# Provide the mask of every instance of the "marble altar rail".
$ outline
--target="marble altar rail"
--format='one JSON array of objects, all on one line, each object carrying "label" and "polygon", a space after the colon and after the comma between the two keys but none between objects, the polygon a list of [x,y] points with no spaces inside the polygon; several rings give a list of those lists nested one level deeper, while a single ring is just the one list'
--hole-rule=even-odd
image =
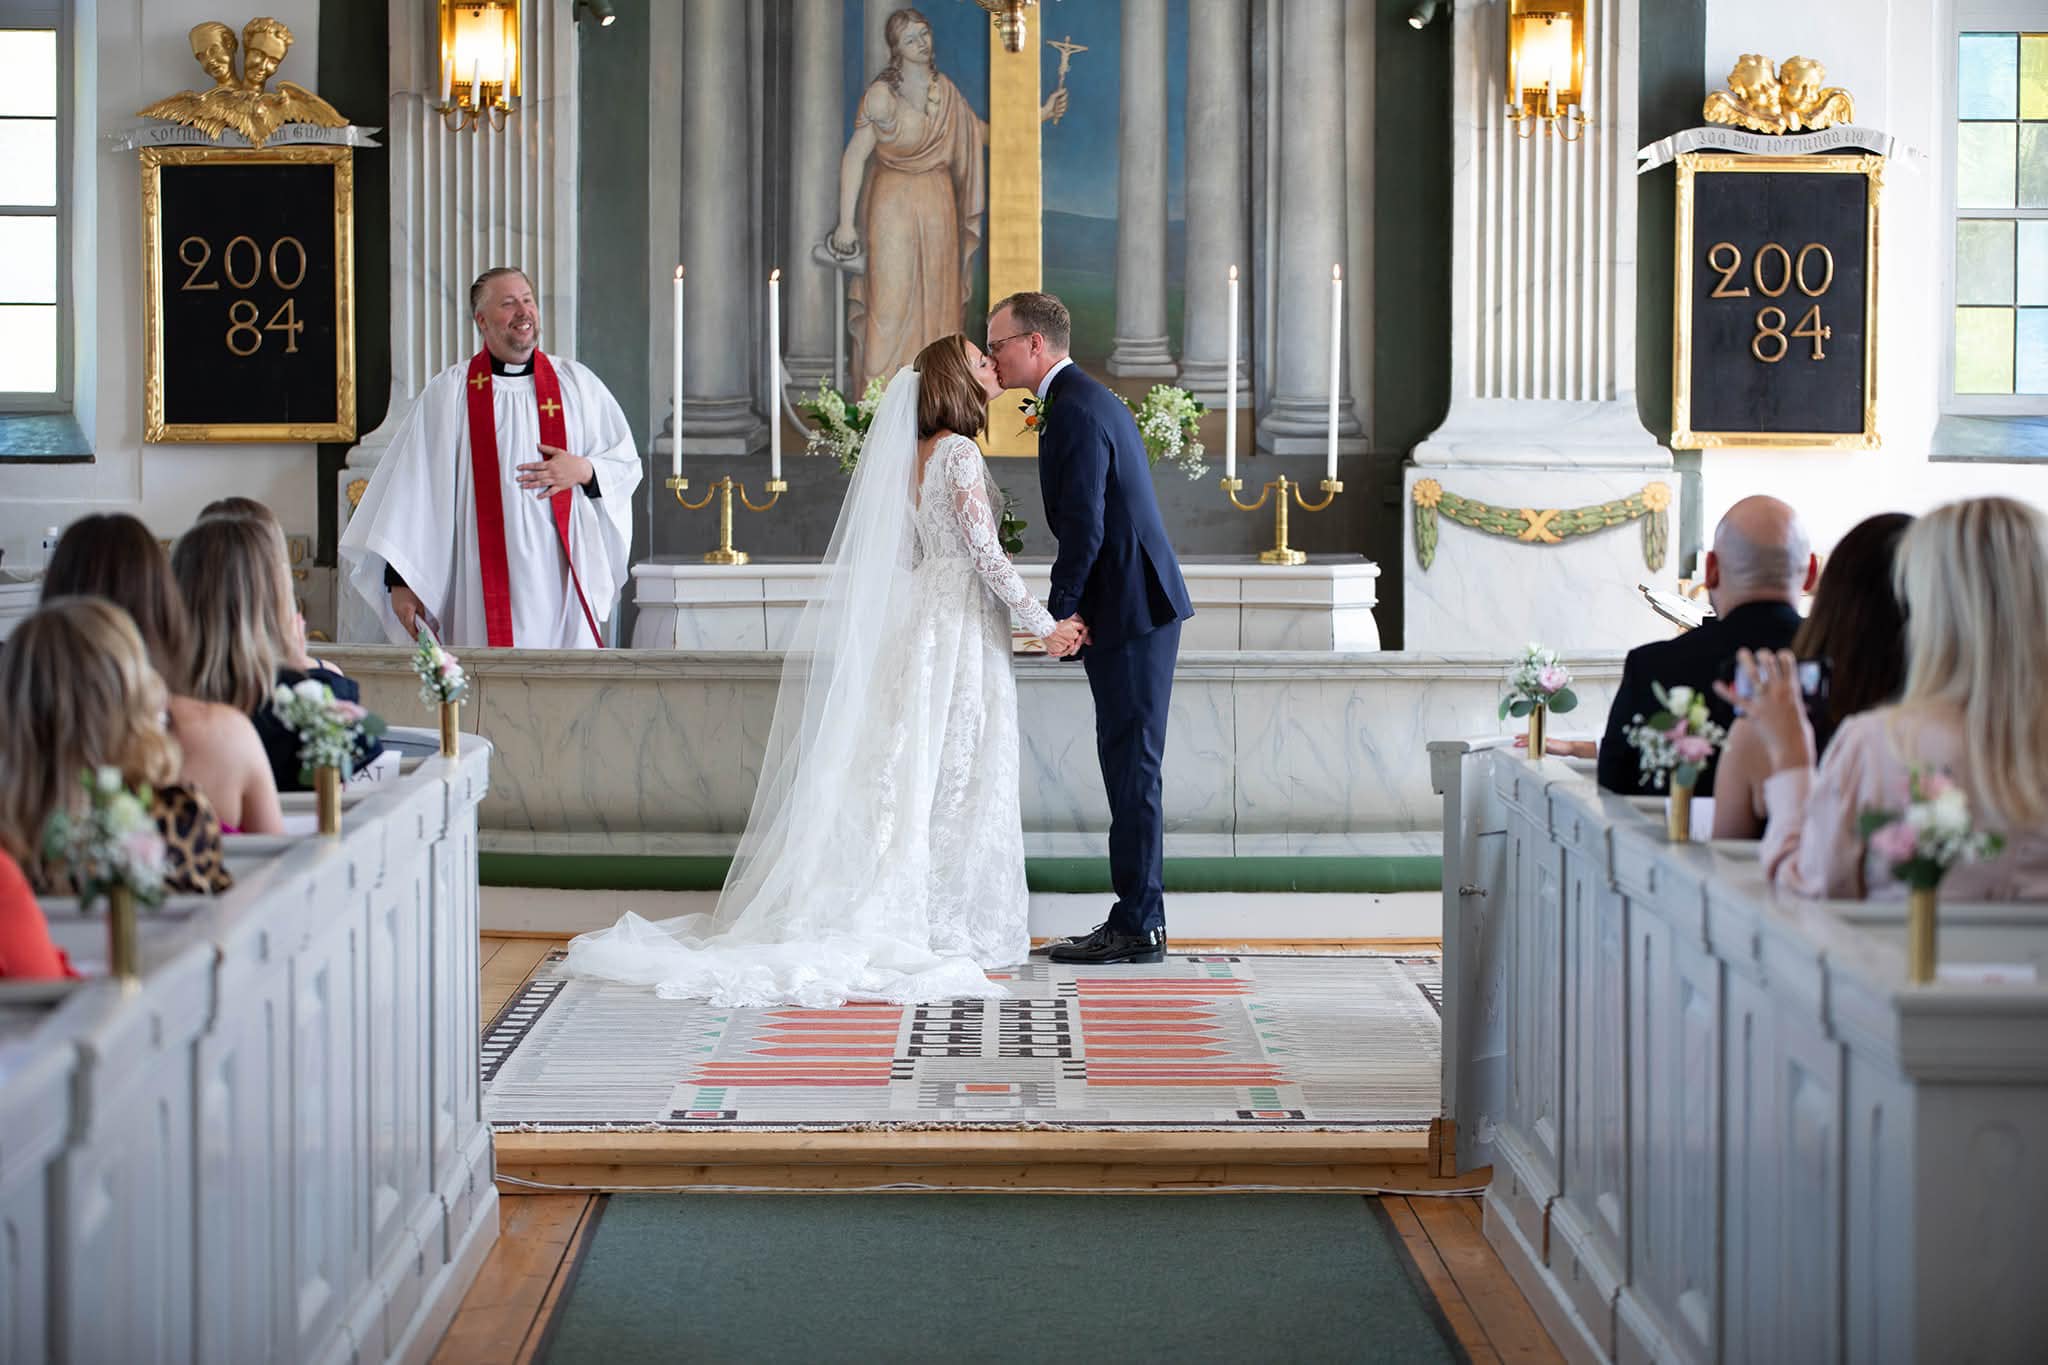
[{"label": "marble altar rail", "polygon": [[[459,759],[428,758],[350,806],[342,837],[230,841],[237,887],[220,898],[182,898],[142,921],[143,978],[131,991],[103,978],[79,983],[0,983],[0,1361],[422,1361],[428,1357],[497,1234],[492,1146],[479,1110],[476,809],[488,784],[489,744],[467,735]],[[53,931],[85,971],[104,969],[105,918],[80,918],[73,902],[48,901]]]},{"label": "marble altar rail", "polygon": [[2032,981],[1906,983],[1902,904],[1807,902],[1777,896],[1762,879],[1753,844],[1668,845],[1659,814],[1607,794],[1557,760],[1535,765],[1490,741],[1431,745],[1445,807],[1445,1111],[1456,1120],[1459,1169],[1492,1163],[1486,1233],[1570,1356],[1603,1360],[1888,1362],[2035,1359],[2048,1324],[2039,1268],[2048,1255],[2048,1029],[2048,904],[1946,905],[1939,943],[1944,962],[2033,966]]},{"label": "marble altar rail", "polygon": [[[1495,712],[1507,659],[1462,655],[1185,652],[1180,657],[1164,766],[1168,853],[1177,857],[1353,852],[1354,836],[1436,828],[1439,817],[1425,745],[1432,734],[1502,732]],[[752,801],[781,667],[780,655],[758,652],[463,650],[475,694],[461,721],[493,742],[492,788],[479,814],[486,847],[561,852],[725,852],[736,841]],[[1058,856],[1100,856],[1109,822],[1094,747],[1093,709],[1079,665],[1024,656],[1016,665],[1023,737],[1023,813],[1029,853]],[[363,684],[365,702],[391,720],[421,713],[407,651],[387,646],[335,646],[322,649]],[[1583,707],[1556,728],[1598,730],[1621,670],[1618,655],[1573,660]]]}]

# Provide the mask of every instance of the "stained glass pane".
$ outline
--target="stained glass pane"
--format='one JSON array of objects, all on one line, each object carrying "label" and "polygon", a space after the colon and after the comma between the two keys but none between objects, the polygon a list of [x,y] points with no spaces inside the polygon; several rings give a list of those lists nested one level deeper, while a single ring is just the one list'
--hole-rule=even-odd
[{"label": "stained glass pane", "polygon": [[50,393],[56,389],[56,309],[53,305],[25,306],[0,306],[0,392]]},{"label": "stained glass pane", "polygon": [[56,226],[54,217],[0,217],[0,303],[56,303]]},{"label": "stained glass pane", "polygon": [[2013,391],[2014,309],[1961,307],[1956,310],[1956,389],[1957,393],[2008,394]]},{"label": "stained glass pane", "polygon": [[2015,392],[2033,394],[2048,394],[2048,308],[2028,308],[2019,310]]},{"label": "stained glass pane", "polygon": [[11,29],[0,31],[0,115],[55,116],[57,112],[56,80],[57,74],[55,30]]},{"label": "stained glass pane", "polygon": [[2017,299],[2022,305],[2048,305],[2048,220],[2022,221],[2018,226]]},{"label": "stained glass pane", "polygon": [[2018,56],[2018,37],[2011,33],[1961,35],[1958,86],[1958,112],[1961,119],[2011,119],[2017,116]]},{"label": "stained glass pane", "polygon": [[2019,124],[2019,204],[2028,207],[2048,207],[2048,123],[2035,122]]},{"label": "stained glass pane", "polygon": [[2048,119],[2048,34],[2026,34],[2021,37],[2019,116],[2024,119]]},{"label": "stained glass pane", "polygon": [[1957,225],[1956,302],[1963,305],[2000,305],[2012,303],[2015,280],[2015,223],[2010,220],[1960,220]]},{"label": "stained glass pane", "polygon": [[1957,203],[1962,208],[2007,207],[2014,205],[2015,177],[2016,125],[2009,123],[1965,123],[1958,126]]},{"label": "stained glass pane", "polygon": [[56,182],[56,122],[52,119],[0,119],[0,204],[29,207],[54,205]]}]

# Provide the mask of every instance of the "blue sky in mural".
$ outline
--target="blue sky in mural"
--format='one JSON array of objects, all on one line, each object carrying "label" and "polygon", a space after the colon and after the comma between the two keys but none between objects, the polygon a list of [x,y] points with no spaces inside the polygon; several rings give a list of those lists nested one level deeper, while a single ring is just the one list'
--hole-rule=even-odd
[{"label": "blue sky in mural", "polygon": [[[1044,193],[1046,211],[1102,218],[1116,218],[1119,157],[1119,107],[1121,76],[1121,5],[1113,0],[1056,0],[1039,5],[1035,17],[1044,38],[1042,88],[1048,95],[1056,88],[1059,54],[1050,43],[1070,40],[1089,49],[1072,57],[1068,78],[1069,108],[1061,123],[1043,128]],[[1188,0],[1169,0],[1167,22],[1167,145],[1162,150],[1168,169],[1169,217],[1181,218],[1184,211],[1185,92]]]}]

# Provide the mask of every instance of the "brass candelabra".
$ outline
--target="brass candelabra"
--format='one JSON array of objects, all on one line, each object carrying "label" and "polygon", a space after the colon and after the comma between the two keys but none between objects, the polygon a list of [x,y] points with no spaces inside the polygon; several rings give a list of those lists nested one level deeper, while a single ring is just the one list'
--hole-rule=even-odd
[{"label": "brass candelabra", "polygon": [[1298,565],[1308,562],[1306,553],[1289,545],[1290,500],[1304,512],[1319,512],[1329,507],[1337,494],[1343,491],[1343,481],[1326,478],[1319,483],[1324,495],[1320,502],[1311,503],[1302,498],[1299,485],[1282,474],[1266,484],[1258,500],[1250,504],[1243,503],[1238,496],[1244,481],[1231,476],[1219,481],[1233,503],[1240,511],[1257,512],[1278,492],[1275,508],[1275,537],[1273,547],[1259,554],[1258,561],[1265,564]]},{"label": "brass candelabra", "polygon": [[785,479],[771,478],[762,485],[770,497],[758,506],[748,498],[744,486],[728,475],[715,480],[702,498],[693,503],[683,496],[690,486],[687,477],[672,476],[664,481],[684,510],[695,511],[708,507],[715,496],[720,498],[720,539],[718,547],[703,554],[704,563],[732,566],[744,565],[750,561],[749,553],[735,548],[733,542],[734,511],[733,506],[735,491],[746,510],[763,513],[775,506],[788,486]]}]

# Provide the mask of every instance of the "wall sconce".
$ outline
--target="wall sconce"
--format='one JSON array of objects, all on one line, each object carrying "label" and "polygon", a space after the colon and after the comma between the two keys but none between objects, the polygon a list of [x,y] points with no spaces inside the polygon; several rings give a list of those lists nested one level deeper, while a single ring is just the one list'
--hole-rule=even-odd
[{"label": "wall sconce", "polygon": [[436,108],[452,131],[474,131],[482,125],[500,131],[516,109],[515,99],[520,95],[519,47],[521,28],[521,0],[440,0],[441,99]]},{"label": "wall sconce", "polygon": [[1554,131],[1563,141],[1576,142],[1588,119],[1583,107],[1585,60],[1584,0],[1510,0],[1508,19],[1507,117],[1522,139],[1532,136],[1539,124],[1547,137]]},{"label": "wall sconce", "polygon": [[1026,11],[1036,0],[977,0],[978,4],[992,15],[995,28],[1002,41],[1005,51],[1015,53],[1024,51],[1028,34]]},{"label": "wall sconce", "polygon": [[1414,6],[1409,15],[1407,21],[1410,27],[1419,30],[1426,28],[1433,20],[1439,7],[1438,0],[1420,0]]}]

